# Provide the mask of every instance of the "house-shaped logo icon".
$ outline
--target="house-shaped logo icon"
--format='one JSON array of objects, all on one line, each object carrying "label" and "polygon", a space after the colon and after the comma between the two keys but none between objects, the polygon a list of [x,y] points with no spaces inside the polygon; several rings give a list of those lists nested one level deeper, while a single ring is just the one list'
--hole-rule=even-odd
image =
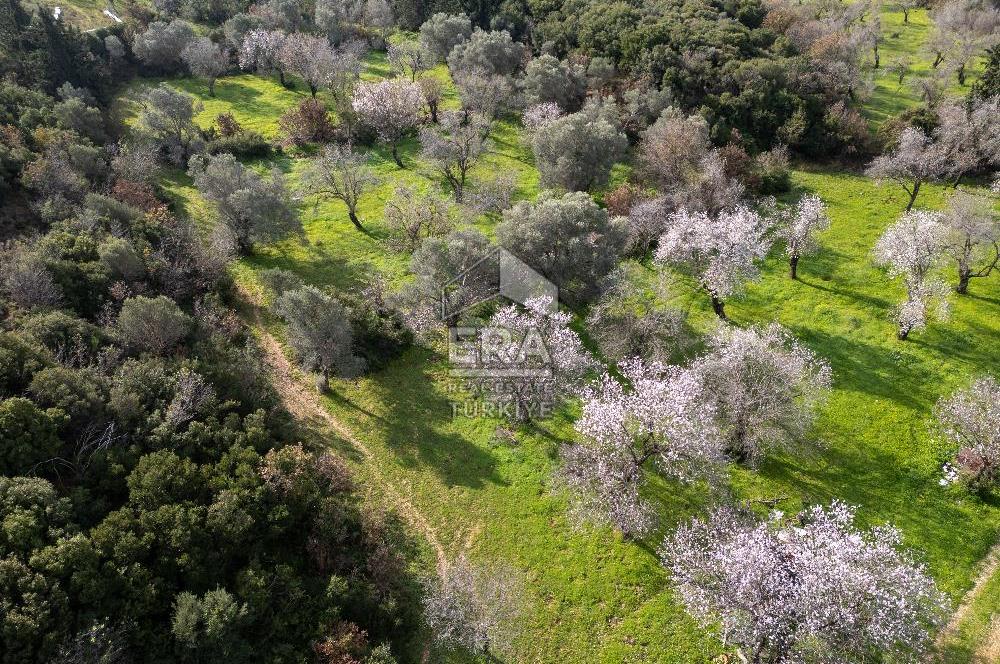
[{"label": "house-shaped logo icon", "polygon": [[532,298],[547,297],[552,311],[558,310],[558,287],[519,258],[502,247],[498,247],[445,283],[440,292],[440,314],[443,321],[456,321],[463,312],[482,303],[502,298],[521,304]]}]

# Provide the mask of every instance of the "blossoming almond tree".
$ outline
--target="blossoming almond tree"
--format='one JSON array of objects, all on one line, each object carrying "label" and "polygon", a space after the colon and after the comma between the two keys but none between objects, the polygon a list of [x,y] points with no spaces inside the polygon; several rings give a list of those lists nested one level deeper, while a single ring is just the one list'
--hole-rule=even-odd
[{"label": "blossoming almond tree", "polygon": [[931,278],[930,272],[942,259],[948,240],[948,229],[942,222],[940,213],[921,210],[904,213],[897,222],[887,228],[876,244],[874,252],[876,264],[887,268],[890,277],[903,277],[908,297],[896,310],[899,340],[905,340],[913,329],[921,329],[925,326],[929,309],[934,308],[939,319],[945,319],[948,314],[948,287],[943,281]]},{"label": "blossoming almond tree", "polygon": [[692,370],[700,377],[724,439],[727,452],[738,460],[755,464],[774,445],[790,445],[801,440],[813,423],[819,406],[828,394],[832,373],[828,363],[800,344],[780,325],[772,324],[766,327],[741,329],[729,327],[722,328],[709,339],[709,352],[693,363]]},{"label": "blossoming almond tree", "polygon": [[740,290],[746,282],[756,280],[760,274],[757,263],[766,256],[771,243],[766,222],[758,213],[742,204],[711,217],[703,212],[693,212],[683,209],[670,217],[666,230],[660,238],[655,258],[660,263],[686,266],[693,271],[711,298],[713,309],[719,317],[725,319],[724,299]]},{"label": "blossoming almond tree", "polygon": [[962,191],[958,191],[949,198],[947,207],[941,219],[948,229],[947,253],[957,262],[959,281],[954,290],[960,294],[967,294],[970,279],[988,277],[1000,262],[1000,217],[992,210],[988,201],[983,197]]},{"label": "blossoming almond tree", "polygon": [[992,376],[982,376],[973,381],[969,387],[957,391],[949,397],[941,399],[935,407],[936,424],[938,432],[951,444],[957,448],[955,460],[959,475],[974,489],[988,489],[994,487],[1000,477],[1000,382]]},{"label": "blossoming almond tree", "polygon": [[374,83],[361,84],[357,87],[352,98],[352,105],[362,122],[374,129],[380,140],[389,144],[391,148],[393,159],[400,168],[404,167],[398,152],[398,142],[405,132],[417,126],[419,122],[424,100],[420,87],[414,83],[398,80],[385,80]]},{"label": "blossoming almond tree", "polygon": [[502,411],[518,420],[525,421],[542,414],[568,397],[579,392],[589,371],[595,366],[595,362],[586,349],[577,333],[570,327],[571,315],[552,309],[551,297],[528,298],[523,308],[513,305],[502,308],[493,315],[483,333],[492,335],[493,348],[483,356],[483,368],[495,370],[503,378],[482,380],[474,387],[478,393],[492,402],[506,407]]},{"label": "blossoming almond tree", "polygon": [[779,234],[786,242],[786,254],[789,259],[789,277],[797,280],[797,267],[801,257],[815,253],[818,249],[816,234],[830,227],[830,220],[823,202],[819,196],[810,194],[802,197],[793,208],[782,212]]},{"label": "blossoming almond tree", "polygon": [[722,442],[714,423],[714,408],[706,403],[701,382],[694,372],[631,358],[618,366],[629,387],[606,373],[597,387],[585,391],[582,415],[575,425],[582,441],[562,449],[563,463],[557,478],[575,494],[577,514],[585,519],[608,522],[623,533],[635,536],[645,534],[654,525],[653,510],[638,494],[644,479],[643,467],[651,460],[663,473],[685,481],[711,477],[726,462]]},{"label": "blossoming almond tree", "polygon": [[797,662],[851,663],[883,658],[916,663],[931,645],[931,633],[947,619],[948,600],[913,554],[901,548],[901,533],[891,525],[864,530],[855,525],[855,508],[836,501],[826,508],[817,505],[802,512],[794,523],[782,522],[780,513],[760,524],[748,516],[729,510],[716,511],[708,520],[696,519],[666,539],[659,553],[671,575],[682,603],[693,617],[704,625],[719,625],[725,643],[735,645],[746,662],[779,664]]}]

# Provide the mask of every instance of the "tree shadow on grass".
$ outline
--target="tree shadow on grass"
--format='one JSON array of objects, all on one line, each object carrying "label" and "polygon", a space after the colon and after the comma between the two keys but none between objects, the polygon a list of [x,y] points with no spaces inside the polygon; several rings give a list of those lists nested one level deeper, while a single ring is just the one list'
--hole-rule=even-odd
[{"label": "tree shadow on grass", "polygon": [[905,406],[918,409],[926,408],[935,396],[925,389],[915,393],[912,386],[922,386],[932,378],[921,371],[897,360],[898,354],[893,353],[891,348],[867,343],[856,338],[833,334],[820,329],[792,325],[790,329],[795,336],[830,362],[833,372],[834,386],[839,389],[862,392],[877,397],[888,399]]},{"label": "tree shadow on grass", "polygon": [[374,424],[382,429],[387,445],[405,465],[412,467],[420,465],[430,468],[449,486],[483,487],[487,483],[507,485],[497,472],[497,461],[492,454],[456,431],[452,416],[452,404],[443,392],[435,387],[436,378],[428,369],[429,351],[413,350],[406,359],[395,362],[389,369],[371,377],[368,381],[375,400],[383,406],[383,415]]}]

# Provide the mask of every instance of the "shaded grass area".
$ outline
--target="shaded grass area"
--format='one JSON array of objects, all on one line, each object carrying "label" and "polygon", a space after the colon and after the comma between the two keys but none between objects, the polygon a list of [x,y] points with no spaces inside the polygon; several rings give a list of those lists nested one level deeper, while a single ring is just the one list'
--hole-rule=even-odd
[{"label": "shaded grass area", "polygon": [[[922,102],[918,82],[933,75],[934,55],[926,45],[933,32],[933,22],[927,9],[914,9],[909,12],[909,22],[904,24],[904,15],[894,3],[884,5],[881,15],[883,40],[880,46],[881,68],[874,71],[872,95],[864,101],[863,114],[876,126],[906,110],[919,106]],[[949,76],[949,93],[958,96],[965,95],[978,76],[981,60],[967,66],[968,74],[965,86],[960,86],[954,73]],[[904,59],[908,64],[908,72],[900,85],[896,75],[890,71],[892,64]],[[946,62],[938,66],[943,70],[947,70],[950,64]]]},{"label": "shaded grass area", "polygon": [[[732,479],[738,498],[787,496],[780,506],[787,511],[837,497],[861,505],[860,518],[869,524],[895,522],[944,588],[957,599],[970,586],[972,569],[995,539],[1000,525],[998,506],[942,489],[937,482],[947,452],[928,436],[927,423],[933,402],[1000,358],[1000,277],[974,281],[970,296],[957,300],[952,322],[933,325],[904,344],[895,340],[889,312],[902,290],[871,265],[870,252],[879,234],[905,207],[901,189],[880,188],[861,176],[803,167],[794,173],[795,194],[813,190],[827,201],[833,221],[819,255],[802,260],[799,282],[788,280],[786,264],[777,252],[766,262],[763,279],[726,308],[740,325],[779,321],[833,365],[836,387],[812,435],[815,450],[771,458],[757,471],[735,470]],[[577,528],[567,515],[567,503],[548,483],[559,445],[572,437],[573,408],[514,432],[515,443],[497,431],[500,421],[453,416],[444,347],[438,343],[411,349],[383,371],[356,381],[337,381],[326,406],[373,449],[375,464],[365,464],[335,439],[329,442],[350,457],[361,482],[371,487],[373,465],[427,517],[450,554],[469,549],[475,558],[506,559],[525,575],[527,592],[523,629],[510,662],[705,662],[717,655],[721,647],[677,606],[655,554],[661,536],[628,543],[606,528]],[[305,234],[263,248],[234,269],[238,281],[253,285],[256,270],[281,266],[324,288],[355,289],[381,276],[394,286],[406,280],[408,257],[386,249],[381,206],[399,184],[444,190],[441,178],[419,159],[419,143],[412,137],[400,146],[406,169],[397,169],[385,147],[367,152],[384,183],[365,197],[358,211],[370,233],[355,231],[341,203],[303,198],[299,203]],[[220,80],[215,101],[199,81],[170,81],[200,97],[207,105],[198,122],[209,122],[219,112],[232,111],[247,128],[274,133],[278,115],[303,96],[262,78],[239,76]],[[472,175],[473,182],[495,172],[510,172],[517,177],[519,198],[534,197],[539,180],[524,134],[515,122],[501,122],[495,131],[493,150]],[[704,332],[716,324],[707,301],[689,277],[633,262],[629,272],[637,288],[651,288],[659,278],[667,282],[670,304],[687,310],[695,327]],[[705,509],[706,492],[653,477],[646,493],[660,508],[664,532]],[[184,174],[171,171],[161,182],[179,208],[200,219],[209,213]],[[275,160],[297,190],[305,160],[291,155]],[[919,206],[940,207],[945,189],[927,185],[918,201]],[[385,75],[383,55],[370,59],[365,78]],[[497,220],[482,216],[475,224],[490,234]],[[434,661],[468,661],[459,654],[441,655]],[[261,98],[256,109],[247,111],[245,96]],[[433,556],[428,553],[424,570],[433,571]],[[616,168],[615,180],[623,178],[628,169]]]}]

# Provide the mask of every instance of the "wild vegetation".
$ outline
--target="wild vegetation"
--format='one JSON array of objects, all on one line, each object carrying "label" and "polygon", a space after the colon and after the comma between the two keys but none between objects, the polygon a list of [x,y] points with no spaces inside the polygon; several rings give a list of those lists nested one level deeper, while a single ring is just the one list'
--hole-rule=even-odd
[{"label": "wild vegetation", "polygon": [[[424,661],[809,661],[991,661],[1000,638],[992,616],[1000,600],[996,569],[1000,330],[1000,10],[985,0],[946,0],[938,4],[710,1],[419,3],[408,0],[129,3],[102,23],[92,7],[71,5],[65,14],[12,1],[0,8],[0,590],[0,661],[247,661],[376,664]],[[490,269],[500,247],[558,288],[558,297],[493,302]],[[456,381],[458,324],[492,333],[480,370],[534,369],[496,381]]]}]

